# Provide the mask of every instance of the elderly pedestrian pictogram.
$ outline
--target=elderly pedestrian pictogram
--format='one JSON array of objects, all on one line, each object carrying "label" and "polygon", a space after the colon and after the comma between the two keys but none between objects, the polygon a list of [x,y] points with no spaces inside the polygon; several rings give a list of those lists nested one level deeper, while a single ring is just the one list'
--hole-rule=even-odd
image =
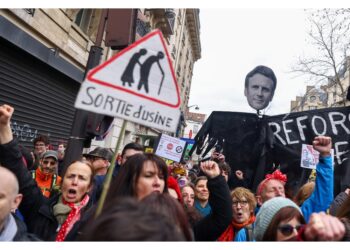
[{"label": "elderly pedestrian pictogram", "polygon": [[87,77],[83,83],[76,101],[76,107],[99,113],[122,118],[148,126],[175,133],[180,115],[179,107],[181,102],[179,90],[170,57],[160,30],[150,33],[125,49],[119,52],[110,59],[92,70],[88,73]]},{"label": "elderly pedestrian pictogram", "polygon": [[132,45],[120,52],[110,59],[90,72],[87,77],[89,81],[93,82],[117,89],[136,96],[140,97],[162,104],[172,107],[179,107],[180,103],[180,98],[179,91],[170,58],[166,50],[166,46],[163,41],[160,32],[156,31],[141,39]]}]

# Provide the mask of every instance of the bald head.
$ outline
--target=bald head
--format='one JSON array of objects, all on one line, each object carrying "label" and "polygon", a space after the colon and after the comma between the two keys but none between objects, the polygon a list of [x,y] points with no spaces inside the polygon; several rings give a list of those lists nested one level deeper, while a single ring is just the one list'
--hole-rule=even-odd
[{"label": "bald head", "polygon": [[0,166],[0,231],[3,230],[4,225],[6,220],[10,214],[10,213],[15,211],[18,207],[22,199],[22,195],[18,193],[19,191],[19,186],[18,181],[16,177],[12,172],[5,168]]},{"label": "bald head", "polygon": [[3,188],[8,188],[8,190],[11,194],[16,195],[19,193],[19,186],[18,181],[15,175],[9,170],[8,169],[1,166],[0,167],[0,187]]}]

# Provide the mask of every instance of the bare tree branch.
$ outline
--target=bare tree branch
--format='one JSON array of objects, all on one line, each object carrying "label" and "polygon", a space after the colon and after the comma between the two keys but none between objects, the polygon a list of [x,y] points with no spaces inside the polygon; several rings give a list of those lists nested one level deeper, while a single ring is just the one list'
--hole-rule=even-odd
[{"label": "bare tree branch", "polygon": [[309,79],[308,85],[315,86],[321,83],[327,86],[340,90],[339,95],[337,92],[336,96],[340,97],[342,105],[345,105],[346,90],[342,84],[342,80],[344,73],[344,67],[348,68],[347,57],[350,47],[350,8],[344,9],[333,9],[311,10],[307,10],[308,20],[310,24],[310,28],[308,32],[308,42],[318,51],[317,56],[309,57],[299,57],[295,64],[291,68],[290,72],[298,76],[308,77]]}]

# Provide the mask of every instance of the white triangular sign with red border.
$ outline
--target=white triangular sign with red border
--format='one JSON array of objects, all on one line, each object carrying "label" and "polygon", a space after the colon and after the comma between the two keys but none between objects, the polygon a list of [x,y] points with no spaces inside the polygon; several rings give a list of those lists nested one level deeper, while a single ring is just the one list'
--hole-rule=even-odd
[{"label": "white triangular sign with red border", "polygon": [[90,71],[82,85],[77,98],[75,106],[79,108],[94,112],[122,118],[148,126],[175,133],[180,113],[179,108],[181,101],[178,87],[169,55],[160,30],[156,30],[142,38],[117,54],[107,61]]}]

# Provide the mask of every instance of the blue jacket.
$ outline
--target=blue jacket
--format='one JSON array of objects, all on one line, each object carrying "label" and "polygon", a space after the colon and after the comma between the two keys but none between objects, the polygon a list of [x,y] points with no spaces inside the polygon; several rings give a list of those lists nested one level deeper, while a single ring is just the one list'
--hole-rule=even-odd
[{"label": "blue jacket", "polygon": [[[316,173],[315,188],[313,192],[309,198],[305,200],[301,207],[301,211],[307,224],[312,213],[322,212],[323,211],[325,212],[329,207],[333,200],[334,173],[333,168],[333,160],[331,156],[325,157],[320,157],[319,162],[316,167]],[[244,228],[237,232],[235,237],[235,241],[247,241],[246,231]]]},{"label": "blue jacket", "polygon": [[305,200],[301,207],[301,211],[307,224],[312,213],[322,212],[327,210],[331,204],[334,198],[333,194],[334,184],[333,158],[330,156],[326,157],[320,157],[319,163],[317,164],[316,171],[315,189],[309,198]]}]

